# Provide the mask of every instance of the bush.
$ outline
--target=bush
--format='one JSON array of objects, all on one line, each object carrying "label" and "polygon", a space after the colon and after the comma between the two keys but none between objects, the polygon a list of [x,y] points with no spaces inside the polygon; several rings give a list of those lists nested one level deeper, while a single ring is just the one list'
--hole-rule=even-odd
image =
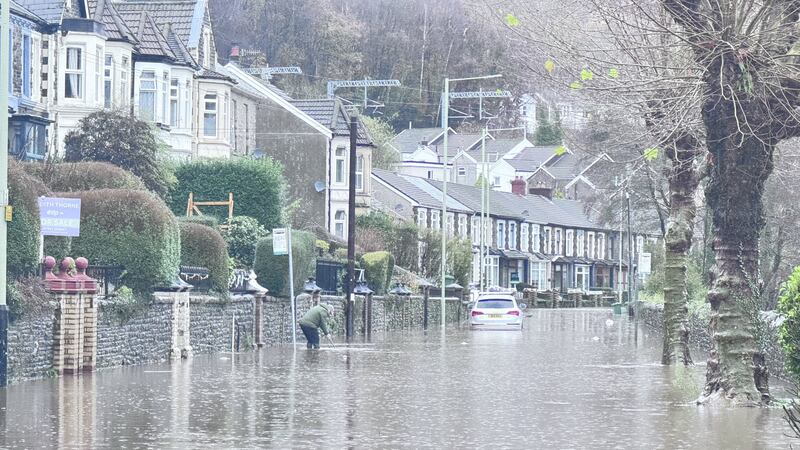
[{"label": "bush", "polygon": [[7,236],[7,253],[8,274],[12,277],[18,277],[37,273],[39,265],[39,243],[40,227],[38,203],[38,197],[49,193],[47,187],[38,179],[25,173],[20,165],[10,159],[8,173],[9,203],[14,209],[12,222],[8,223]]},{"label": "bush", "polygon": [[9,280],[6,286],[7,300],[9,311],[9,320],[12,322],[24,317],[36,317],[46,313],[53,312],[50,303],[52,299],[49,293],[45,289],[41,278],[37,277],[27,277],[16,280]]},{"label": "bush", "polygon": [[205,225],[190,223],[180,223],[181,241],[181,265],[205,267],[209,270],[211,279],[212,289],[218,292],[228,292],[230,271],[227,245],[218,231]]},{"label": "bush", "polygon": [[120,265],[126,267],[122,282],[137,292],[149,291],[154,286],[166,284],[176,277],[180,263],[180,231],[176,220],[164,203],[157,197],[146,191],[120,190],[96,190],[88,192],[65,193],[60,195],[81,199],[81,236],[72,239],[72,253],[76,256],[84,256],[93,264]]},{"label": "bush", "polygon": [[98,189],[121,189],[146,190],[147,188],[142,180],[128,171],[112,164],[104,162],[87,161],[74,163],[41,163],[37,162],[24,164],[24,171],[42,180],[49,189],[56,192],[88,191]]},{"label": "bush", "polygon": [[418,242],[419,230],[415,224],[406,222],[398,223],[391,219],[386,213],[372,211],[368,214],[357,216],[356,220],[357,234],[356,240],[358,247],[367,252],[384,250],[390,252],[393,256],[397,265],[413,271],[419,271],[419,257]]},{"label": "bush", "polygon": [[228,251],[230,255],[234,259],[237,266],[243,268],[251,268],[254,262],[256,245],[260,239],[264,238],[269,234],[264,227],[259,224],[257,220],[251,217],[241,216],[237,216],[227,222],[227,228],[223,231],[222,235],[228,246]]},{"label": "bush", "polygon": [[204,225],[213,228],[219,228],[219,219],[215,216],[207,215],[203,215],[185,216],[178,216],[177,218],[179,222],[184,223],[192,223]]},{"label": "bush", "polygon": [[[268,158],[255,160],[253,159],[221,160],[195,162],[179,166],[174,170],[177,181],[171,195],[171,208],[177,214],[185,214],[189,192],[193,193],[195,201],[214,201],[227,200],[229,191],[233,193],[235,206],[234,210],[236,214],[252,217],[268,230],[279,226],[283,221],[284,192],[286,183],[281,165]],[[202,212],[219,217],[221,221],[227,220],[227,209],[223,207],[206,207]]]},{"label": "bush", "polygon": [[[447,258],[446,265],[447,275],[451,275],[460,286],[467,288],[472,268],[472,246],[468,239],[450,238],[447,244]],[[441,233],[434,230],[425,230],[421,235],[422,251],[420,274],[426,279],[441,280]]]},{"label": "bush", "polygon": [[384,251],[365,253],[360,259],[361,266],[365,271],[365,277],[369,287],[378,294],[382,294],[386,293],[390,285],[394,266],[394,257],[388,252]]},{"label": "bush", "polygon": [[[279,256],[273,255],[272,236],[259,240],[256,248],[254,270],[258,277],[259,284],[269,289],[272,295],[279,296],[289,296],[288,279],[288,255]],[[300,231],[291,231],[295,290],[295,296],[301,292],[305,279],[315,275],[316,265],[315,236],[311,233]]]},{"label": "bush", "polygon": [[65,135],[65,160],[73,162],[82,161],[102,161],[111,163],[129,171],[141,178],[147,188],[164,198],[169,194],[169,173],[159,163],[158,158],[159,146],[150,124],[121,111],[102,110],[92,113],[81,119],[78,129]]},{"label": "bush", "polygon": [[796,379],[800,380],[800,266],[794,268],[793,272],[787,281],[783,284],[780,296],[778,302],[778,311],[785,319],[779,328],[779,338],[786,357],[786,366],[789,372],[793,374]]}]

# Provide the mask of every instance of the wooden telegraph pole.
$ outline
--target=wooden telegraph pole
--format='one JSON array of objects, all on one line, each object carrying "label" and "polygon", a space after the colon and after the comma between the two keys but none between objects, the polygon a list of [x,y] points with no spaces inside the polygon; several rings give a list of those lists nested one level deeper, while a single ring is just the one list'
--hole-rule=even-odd
[{"label": "wooden telegraph pole", "polygon": [[347,290],[347,296],[345,308],[345,319],[346,337],[349,341],[353,336],[354,322],[353,312],[354,306],[354,301],[353,292],[355,285],[355,221],[356,217],[355,210],[356,186],[355,181],[356,176],[357,142],[358,127],[357,116],[353,115],[350,119],[350,135],[349,174],[348,229],[348,241]]}]

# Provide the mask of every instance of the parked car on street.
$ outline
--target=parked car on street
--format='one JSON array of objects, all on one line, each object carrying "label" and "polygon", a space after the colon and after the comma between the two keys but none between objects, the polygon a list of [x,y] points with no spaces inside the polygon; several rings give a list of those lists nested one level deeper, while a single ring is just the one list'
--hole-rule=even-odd
[{"label": "parked car on street", "polygon": [[471,310],[470,317],[470,324],[472,329],[523,329],[523,315],[522,311],[528,306],[524,304],[518,304],[513,293],[514,292],[484,292],[479,295]]}]

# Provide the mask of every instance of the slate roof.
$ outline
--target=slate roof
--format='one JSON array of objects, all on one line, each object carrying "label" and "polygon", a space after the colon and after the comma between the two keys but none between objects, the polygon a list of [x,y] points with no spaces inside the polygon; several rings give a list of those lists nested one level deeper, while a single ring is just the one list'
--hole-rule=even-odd
[{"label": "slate roof", "polygon": [[59,24],[65,12],[65,0],[15,0],[18,4],[37,16],[51,24]]},{"label": "slate roof", "polygon": [[393,138],[389,143],[401,153],[412,153],[416,151],[422,141],[427,141],[430,145],[435,138],[443,133],[443,128],[412,128],[410,129],[405,129]]},{"label": "slate roof", "polygon": [[150,1],[123,1],[113,4],[121,12],[130,13],[146,11],[150,14],[154,22],[160,27],[169,26],[186,46],[190,48],[194,48],[199,44],[193,40],[192,32],[193,26],[198,27],[202,24],[202,17],[197,20],[195,11],[205,4],[204,0],[191,1],[177,0],[154,0]]},{"label": "slate roof", "polygon": [[413,177],[406,176],[380,169],[373,169],[372,174],[401,192],[423,207],[434,208],[441,207],[441,193],[438,200],[419,185],[412,181]]},{"label": "slate roof", "polygon": [[225,74],[209,69],[203,68],[197,75],[198,78],[212,79],[217,80],[235,82],[231,77]]},{"label": "slate roof", "polygon": [[40,24],[46,24],[47,22],[42,18],[22,5],[13,0],[11,0],[9,9],[11,13],[17,16],[25,18],[31,21],[36,22]]},{"label": "slate roof", "polygon": [[176,56],[163,33],[147,11],[143,11],[127,10],[123,9],[120,14],[124,21],[128,24],[135,34],[138,43],[137,47],[140,55],[149,56],[164,57],[172,60],[176,60]]},{"label": "slate roof", "polygon": [[535,146],[533,147],[527,147],[523,149],[515,156],[506,160],[512,167],[518,171],[524,171],[533,172],[538,168],[546,161],[555,154],[556,146]]},{"label": "slate roof", "polygon": [[176,63],[188,66],[196,69],[199,68],[199,64],[195,60],[179,36],[171,28],[167,31],[166,36],[167,42],[174,54]]},{"label": "slate roof", "polygon": [[557,179],[562,180],[570,180],[579,175],[584,165],[579,157],[574,154],[566,153],[561,155],[546,165],[546,170]]},{"label": "slate roof", "polygon": [[[453,150],[452,154],[455,154],[462,150],[468,150],[472,147],[477,145],[480,149],[480,144],[481,134],[452,134],[448,136],[448,153],[452,153],[449,150]],[[491,138],[487,137],[487,145]]]},{"label": "slate roof", "polygon": [[[306,100],[291,100],[291,103],[300,110],[333,132],[335,136],[349,136],[349,117],[342,104],[338,100],[330,99],[308,99]],[[372,140],[362,122],[358,120],[357,145],[373,145]]]},{"label": "slate roof", "polygon": [[103,23],[106,36],[110,40],[120,40],[129,42],[137,45],[138,41],[133,30],[130,29],[119,13],[113,6],[110,0],[88,0],[88,15],[98,22]]}]

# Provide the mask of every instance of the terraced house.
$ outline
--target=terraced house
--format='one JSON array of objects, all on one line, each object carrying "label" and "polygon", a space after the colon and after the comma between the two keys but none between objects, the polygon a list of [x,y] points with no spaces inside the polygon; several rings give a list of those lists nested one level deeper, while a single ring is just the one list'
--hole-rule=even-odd
[{"label": "terraced house", "polygon": [[[523,283],[540,290],[554,290],[559,292],[627,289],[628,255],[627,234],[612,230],[596,221],[585,211],[584,204],[579,201],[527,193],[523,179],[516,179],[513,192],[490,191],[488,217],[485,236],[489,256],[485,259],[487,284],[508,287]],[[415,221],[419,227],[443,230],[451,238],[457,236],[470,239],[473,245],[473,264],[472,279],[476,284],[480,275],[480,252],[481,194],[480,189],[470,185],[448,184],[447,219],[441,219],[442,182],[379,170],[373,170],[375,204],[389,213],[409,221]],[[634,239],[633,255],[635,262],[644,251],[644,244],[650,237],[638,232]]]}]

